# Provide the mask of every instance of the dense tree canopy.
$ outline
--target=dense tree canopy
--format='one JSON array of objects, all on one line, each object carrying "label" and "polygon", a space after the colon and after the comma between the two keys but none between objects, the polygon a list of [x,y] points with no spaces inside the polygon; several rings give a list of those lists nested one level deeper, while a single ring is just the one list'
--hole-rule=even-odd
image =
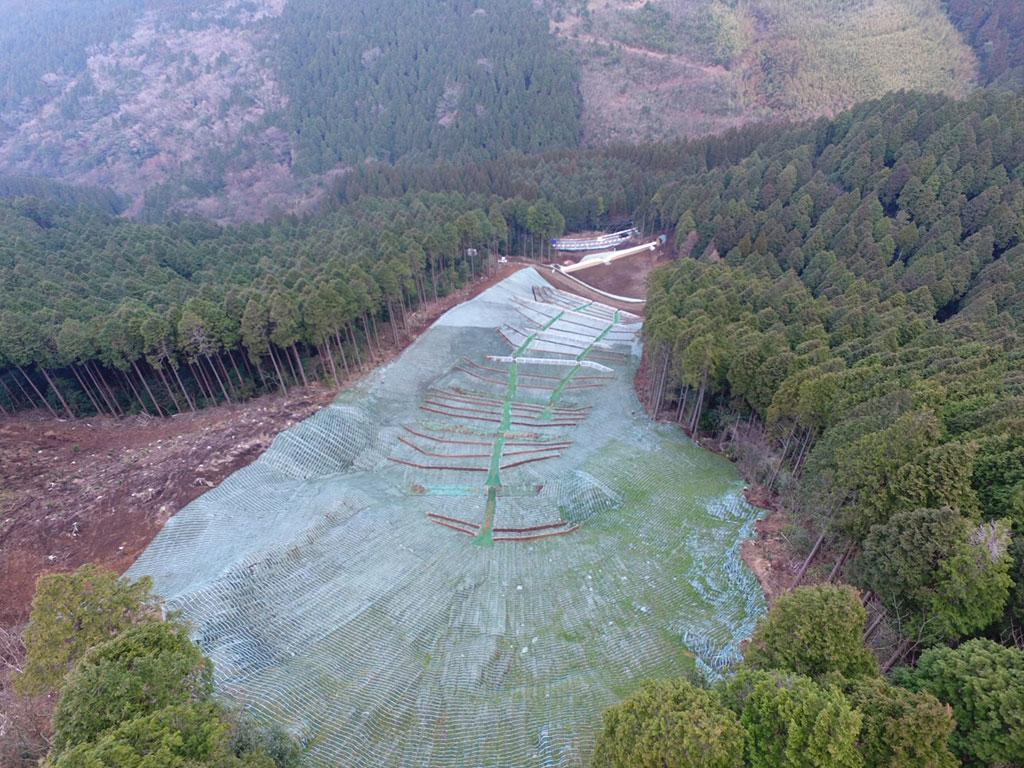
[{"label": "dense tree canopy", "polygon": [[866,615],[855,589],[823,586],[798,588],[794,593],[779,597],[767,617],[759,622],[754,635],[744,650],[744,661],[754,669],[777,669],[815,678],[835,672],[848,678],[877,674],[877,663],[862,641]]},{"label": "dense tree canopy", "polygon": [[923,653],[916,667],[896,670],[895,680],[913,690],[927,691],[951,707],[958,726],[951,739],[951,745],[968,766],[988,766],[1024,762],[1024,653],[1017,649],[1003,647],[986,639],[973,639],[956,648],[936,647]]},{"label": "dense tree canopy", "polygon": [[715,694],[698,688],[685,680],[648,682],[617,706],[608,709],[604,714],[604,729],[597,742],[594,759],[594,767],[617,768],[660,768],[667,765],[691,766],[695,768],[742,768],[745,735],[735,714],[724,707]]},{"label": "dense tree canopy", "polygon": [[[678,262],[651,275],[645,334],[647,365],[641,383],[656,411],[671,414],[690,430],[733,434],[741,423],[760,425],[772,446],[751,479],[791,491],[794,504],[840,555],[834,573],[877,595],[909,639],[926,646],[976,636],[1008,637],[1024,615],[1024,354],[1019,340],[1024,304],[1024,98],[980,92],[966,101],[904,93],[859,106],[830,120],[794,127],[758,127],[698,142],[415,168],[366,167],[342,177],[328,215],[228,229],[196,220],[142,226],[92,210],[24,197],[0,202],[0,408],[45,407],[62,414],[146,412],[164,414],[321,378],[330,381],[378,359],[383,338],[400,342],[415,304],[459,287],[498,253],[526,254],[563,228],[598,226],[621,218],[667,234],[680,251]],[[909,693],[878,686],[872,661],[855,641],[865,619],[851,594],[819,591],[794,593],[757,631],[748,654],[751,669],[715,693],[743,727],[747,765],[947,765],[944,739],[951,721],[926,693],[955,708],[954,751],[971,761],[1017,760],[1016,742],[988,735],[992,721],[1012,734],[1015,712],[981,686],[992,666],[993,687],[1014,690],[1015,661],[975,641],[925,652],[918,673],[900,673]],[[715,701],[684,687],[645,697],[644,718],[614,720],[606,749],[645,760],[655,747],[636,748],[645,720],[666,707],[704,712],[729,733]],[[33,690],[52,688],[87,647],[139,619],[130,610],[126,619],[71,649],[48,647],[42,620],[30,627]],[[695,749],[700,744],[685,716],[659,720],[657,748]],[[973,675],[981,702],[957,711],[951,688]],[[115,728],[93,742],[96,749],[123,749]],[[226,743],[226,731],[210,736],[209,755]],[[887,724],[902,721],[906,739]]]},{"label": "dense tree canopy", "polygon": [[746,764],[748,768],[862,768],[864,761],[856,745],[864,715],[852,707],[840,690],[833,685],[821,685],[808,678],[779,672],[741,670],[723,685],[723,698],[739,714],[741,723],[747,732]]},{"label": "dense tree canopy", "polygon": [[148,578],[131,581],[88,564],[74,573],[40,577],[26,638],[29,655],[25,673],[17,679],[19,689],[33,695],[57,686],[59,692],[50,751],[41,765],[84,768],[298,768],[304,763],[304,751],[297,741],[277,727],[264,727],[212,700],[213,665],[190,640],[187,627],[172,616],[165,620],[155,611]]},{"label": "dense tree canopy", "polygon": [[959,763],[949,747],[949,740],[956,724],[949,708],[929,693],[923,691],[913,692],[901,687],[889,684],[879,677],[861,677],[849,684],[846,692],[848,699],[863,715],[860,739],[865,768],[955,768]]},{"label": "dense tree canopy", "polygon": [[[960,763],[948,746],[956,723],[950,708],[929,692],[928,686],[895,687],[882,678],[861,637],[864,613],[852,588],[823,586],[803,589],[778,600],[758,624],[744,661],[733,674],[704,689],[686,680],[649,682],[604,714],[604,729],[597,742],[593,763],[598,766],[734,766],[774,768],[781,766],[858,766],[864,768],[953,768]],[[808,632],[813,624],[825,638],[810,640]],[[792,672],[796,670],[811,671],[817,679]],[[795,641],[785,648],[787,637]]]},{"label": "dense tree canopy", "polygon": [[94,646],[84,655],[64,681],[54,717],[54,748],[61,751],[72,745],[94,741],[100,734],[127,721],[146,716],[165,707],[207,699],[212,693],[212,665],[191,641],[184,626],[163,622],[152,622],[125,630],[112,639]]},{"label": "dense tree canopy", "polygon": [[[1020,615],[1019,591],[1006,597],[1011,580],[1020,581],[1019,539],[1021,523],[1020,380],[1024,370],[1018,337],[1024,274],[1015,266],[1023,253],[1024,103],[1017,97],[980,93],[965,103],[910,95],[864,104],[832,121],[770,141],[737,165],[668,184],[653,199],[663,219],[696,227],[691,258],[652,277],[646,334],[653,357],[648,388],[658,408],[672,408],[689,428],[722,429],[739,414],[758,413],[782,455],[764,464],[757,479],[778,487],[799,485],[799,499],[818,524],[850,550],[863,546],[859,584],[879,586],[890,608],[908,595],[895,592],[881,572],[901,573],[913,565],[896,563],[894,546],[937,567],[917,596],[929,606],[910,626],[928,642],[975,633],[1004,613]],[[885,526],[897,516],[947,508],[962,520],[951,539],[933,525],[885,537]],[[932,542],[914,553],[913,535]]]},{"label": "dense tree canopy", "polygon": [[91,565],[84,565],[73,573],[45,575],[39,578],[32,606],[31,621],[23,634],[28,655],[24,671],[14,678],[17,690],[30,694],[42,693],[57,687],[73,666],[89,648],[105,641],[134,625],[154,621],[156,617],[154,600],[150,594],[152,581],[148,577],[131,582]]},{"label": "dense tree canopy", "polygon": [[1007,573],[1010,562],[1008,526],[992,523],[975,528],[954,509],[944,508],[939,510],[922,509],[894,514],[885,524],[872,526],[858,559],[858,579],[875,592],[891,610],[900,616],[907,634],[937,640],[951,640],[981,629],[1001,615],[1012,583]]},{"label": "dense tree canopy", "polygon": [[369,4],[351,0],[291,0],[273,26],[279,42],[282,80],[289,94],[287,118],[295,136],[297,157],[293,170],[299,173],[326,171],[340,163],[353,164],[366,158],[406,163],[439,158],[484,159],[512,151],[535,152],[557,146],[576,146],[581,107],[572,62],[547,32],[547,16],[529,4],[510,0],[463,1],[385,0]]},{"label": "dense tree canopy", "polygon": [[950,18],[974,49],[982,63],[982,79],[984,83],[1005,87],[1018,87],[1024,84],[1024,8],[1014,0],[946,0],[947,12]]}]

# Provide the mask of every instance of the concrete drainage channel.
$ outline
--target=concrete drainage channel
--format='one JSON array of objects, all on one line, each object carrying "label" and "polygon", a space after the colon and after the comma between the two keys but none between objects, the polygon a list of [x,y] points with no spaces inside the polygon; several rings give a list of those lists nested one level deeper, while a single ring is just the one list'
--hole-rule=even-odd
[{"label": "concrete drainage channel", "polygon": [[603,708],[617,701],[646,677],[676,675],[695,664],[712,677],[738,656],[738,646],[765,608],[759,586],[739,558],[739,545],[760,513],[742,500],[742,484],[728,461],[698,448],[677,430],[649,421],[631,389],[640,350],[637,318],[553,289],[527,269],[448,313],[393,363],[341,394],[333,405],[279,436],[264,456],[174,516],[128,575],[152,574],[158,590],[196,626],[196,639],[214,660],[218,693],[290,728],[309,743],[315,764],[327,766],[571,766],[587,764]]}]

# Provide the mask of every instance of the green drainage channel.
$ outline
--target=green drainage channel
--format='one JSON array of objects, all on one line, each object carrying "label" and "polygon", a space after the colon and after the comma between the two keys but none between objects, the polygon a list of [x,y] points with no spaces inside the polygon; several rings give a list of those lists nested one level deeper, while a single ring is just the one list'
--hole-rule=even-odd
[{"label": "green drainage channel", "polygon": [[[526,353],[539,334],[551,328],[565,313],[560,311],[536,333],[529,336],[513,354],[509,369],[509,382],[503,403],[503,415],[493,444],[489,471],[486,482],[487,494],[484,521],[474,541],[477,546],[493,547],[493,529],[498,495],[501,490],[500,464],[505,443],[511,424],[511,407],[517,393],[518,381],[518,358]],[[546,407],[538,419],[544,421],[552,421],[553,411],[570,382],[580,369],[578,364],[564,376],[554,390]],[[619,314],[617,311],[612,321],[576,358],[577,363],[582,363],[594,347],[607,336],[619,321]],[[575,312],[589,307],[593,302],[589,302],[573,310]]]}]

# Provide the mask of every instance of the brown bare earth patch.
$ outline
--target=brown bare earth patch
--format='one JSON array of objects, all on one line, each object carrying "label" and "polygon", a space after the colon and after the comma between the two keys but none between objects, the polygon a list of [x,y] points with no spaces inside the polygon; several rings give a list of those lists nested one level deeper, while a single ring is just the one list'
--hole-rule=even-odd
[{"label": "brown bare earth patch", "polygon": [[754,506],[769,510],[769,514],[755,523],[756,538],[749,539],[741,543],[741,557],[760,583],[769,604],[790,587],[801,562],[793,554],[784,537],[783,532],[788,523],[785,511],[779,504],[776,496],[759,487],[747,487],[744,491],[747,501]]},{"label": "brown bare earth patch", "polygon": [[646,298],[647,290],[647,277],[651,271],[672,261],[665,248],[658,248],[652,252],[644,252],[623,258],[605,265],[601,264],[573,273],[574,277],[597,289],[618,295],[633,298]]},{"label": "brown bare earth patch", "polygon": [[601,302],[617,309],[630,312],[637,315],[642,316],[645,305],[626,302],[620,302],[613,300],[570,279],[566,275],[548,268],[538,268],[538,273],[553,286],[558,289],[577,294],[585,299]]},{"label": "brown bare earth patch", "polygon": [[[68,571],[90,561],[122,573],[132,564],[171,516],[232,473],[256,460],[266,449],[276,435],[330,403],[338,390],[316,384],[304,390],[290,390],[288,396],[268,395],[244,403],[228,404],[162,419],[136,415],[125,419],[104,418],[57,420],[37,412],[0,419],[0,615],[0,629],[14,627],[25,621],[39,574]],[[410,317],[411,332],[398,347],[385,348],[384,362],[393,358],[445,311],[479,293],[525,265],[504,264],[466,288],[427,304]],[[386,344],[392,333],[381,328],[381,340]]]}]

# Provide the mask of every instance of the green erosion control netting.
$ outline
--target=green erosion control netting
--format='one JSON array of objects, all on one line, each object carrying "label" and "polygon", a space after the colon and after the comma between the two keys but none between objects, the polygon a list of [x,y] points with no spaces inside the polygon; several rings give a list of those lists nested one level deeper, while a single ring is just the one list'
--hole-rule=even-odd
[{"label": "green erosion control netting", "polygon": [[741,482],[729,462],[694,445],[679,430],[650,421],[631,388],[639,357],[638,318],[555,290],[527,269],[446,314],[397,360],[341,394],[332,405],[279,436],[265,455],[174,516],[128,574],[153,576],[157,591],[196,625],[196,640],[215,662],[218,691],[306,739],[317,764],[336,766],[544,767],[586,765],[604,708],[630,692],[642,678],[675,676],[694,663],[710,677],[738,658],[738,646],[765,608],[761,590],[738,556],[758,513],[743,500]]}]

